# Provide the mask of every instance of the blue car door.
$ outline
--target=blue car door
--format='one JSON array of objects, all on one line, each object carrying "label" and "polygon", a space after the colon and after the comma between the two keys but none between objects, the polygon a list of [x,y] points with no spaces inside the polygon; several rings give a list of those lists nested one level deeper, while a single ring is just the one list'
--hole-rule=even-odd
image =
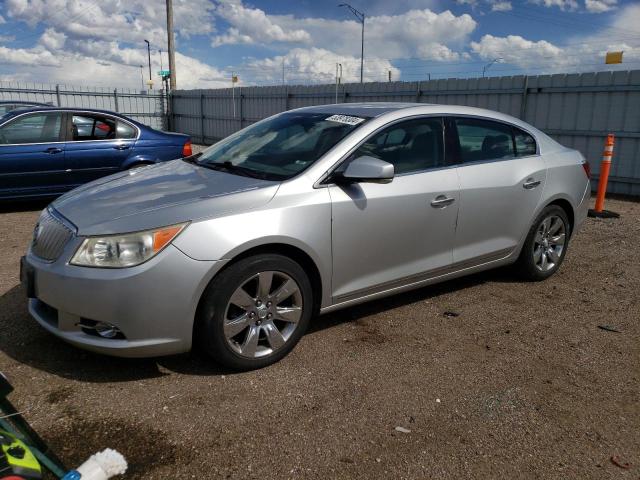
[{"label": "blue car door", "polygon": [[50,111],[52,112],[35,112],[18,115],[8,120],[0,126],[0,197],[14,197],[32,195],[44,195],[61,193],[69,188],[69,174],[65,162],[64,125],[62,112]]},{"label": "blue car door", "polygon": [[69,125],[71,130],[69,134],[69,140],[66,145],[66,156],[72,181],[75,185],[79,185],[123,169],[123,165],[131,153],[137,137],[137,129],[132,125],[120,119],[101,113],[85,112],[80,111],[69,113],[70,119]]}]

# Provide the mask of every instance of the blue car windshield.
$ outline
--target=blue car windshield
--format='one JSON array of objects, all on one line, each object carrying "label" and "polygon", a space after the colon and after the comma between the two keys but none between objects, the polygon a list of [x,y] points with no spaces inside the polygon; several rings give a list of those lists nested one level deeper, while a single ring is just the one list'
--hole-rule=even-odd
[{"label": "blue car windshield", "polygon": [[284,180],[297,175],[311,165],[346,136],[365,122],[367,118],[325,113],[289,112],[255,124],[219,142],[205,150],[196,161],[199,165],[238,174],[271,180]]}]

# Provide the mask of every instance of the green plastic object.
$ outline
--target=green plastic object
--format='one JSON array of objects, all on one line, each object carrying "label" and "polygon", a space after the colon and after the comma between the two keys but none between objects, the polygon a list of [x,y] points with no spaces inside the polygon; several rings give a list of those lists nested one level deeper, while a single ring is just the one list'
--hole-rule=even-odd
[{"label": "green plastic object", "polygon": [[42,479],[42,471],[39,463],[35,456],[27,445],[10,433],[4,430],[0,430],[0,478],[12,475],[14,475],[28,479]]}]

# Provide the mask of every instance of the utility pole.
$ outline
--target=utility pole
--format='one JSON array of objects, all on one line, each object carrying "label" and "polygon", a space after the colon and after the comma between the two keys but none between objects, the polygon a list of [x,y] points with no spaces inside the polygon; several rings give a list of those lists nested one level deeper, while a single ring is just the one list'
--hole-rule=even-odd
[{"label": "utility pole", "polygon": [[169,68],[170,72],[170,88],[173,92],[176,88],[176,78],[175,55],[174,35],[173,26],[173,0],[166,0],[167,27],[168,43]]},{"label": "utility pole", "polygon": [[163,67],[162,50],[160,48],[158,51],[160,58],[160,69],[161,71],[164,70]]},{"label": "utility pole", "polygon": [[285,58],[283,55],[282,60],[282,83],[284,86],[285,82]]},{"label": "utility pole", "polygon": [[338,101],[338,93],[339,85],[341,84],[342,72],[342,67],[341,63],[336,63],[336,72],[335,93],[335,102],[337,105]]},{"label": "utility pole", "polygon": [[148,59],[149,79],[149,88],[151,89],[152,86],[151,81],[152,83],[151,63],[150,47],[150,43],[149,41],[145,39],[144,42],[146,42],[148,51]]},{"label": "utility pole", "polygon": [[362,24],[361,43],[361,58],[360,79],[360,83],[363,83],[363,72],[364,50],[364,39],[365,17],[365,13],[359,11],[347,3],[337,5],[340,7],[344,7],[348,8],[361,23]]},{"label": "utility pole", "polygon": [[144,83],[144,80],[143,65],[140,65],[141,77],[141,81],[142,89],[143,93],[145,89]]}]

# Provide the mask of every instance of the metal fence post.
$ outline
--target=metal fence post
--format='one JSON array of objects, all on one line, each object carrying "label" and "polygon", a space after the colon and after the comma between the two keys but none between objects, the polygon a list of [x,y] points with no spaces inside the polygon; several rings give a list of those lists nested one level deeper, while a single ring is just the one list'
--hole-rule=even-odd
[{"label": "metal fence post", "polygon": [[117,89],[118,88],[114,89],[114,96],[115,112],[119,112],[119,107],[118,100]]},{"label": "metal fence post", "polygon": [[525,75],[524,80],[523,90],[521,98],[520,119],[524,120],[525,118],[526,112],[526,108],[528,89],[528,77],[529,76]]},{"label": "metal fence post", "polygon": [[205,123],[204,102],[204,95],[202,92],[200,95],[200,123],[201,141],[203,145],[206,144],[205,139]]},{"label": "metal fence post", "polygon": [[58,84],[57,84],[55,89],[56,93],[57,105],[59,107],[63,106],[61,104],[60,89]]},{"label": "metal fence post", "polygon": [[240,87],[239,100],[239,129],[243,128],[243,103],[244,96],[243,91],[243,87]]},{"label": "metal fence post", "polygon": [[416,83],[416,97],[415,99],[416,103],[419,103],[422,92],[421,91],[421,83],[422,82],[418,81]]}]

